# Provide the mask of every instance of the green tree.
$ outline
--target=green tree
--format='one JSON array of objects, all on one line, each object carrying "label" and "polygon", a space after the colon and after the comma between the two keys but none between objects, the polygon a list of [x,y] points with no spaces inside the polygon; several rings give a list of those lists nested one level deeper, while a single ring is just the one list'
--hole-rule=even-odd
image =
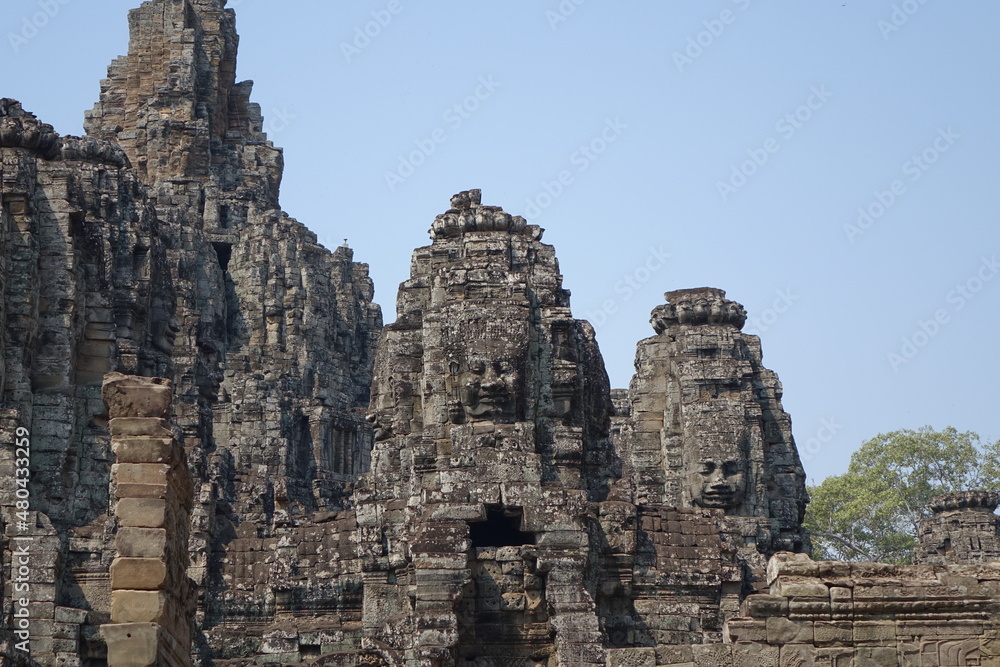
[{"label": "green tree", "polygon": [[978,489],[1000,490],[1000,441],[983,445],[978,434],[947,427],[941,432],[926,426],[916,430],[901,430],[878,435],[866,442],[852,456],[846,474],[826,478],[820,485],[809,487],[810,499],[805,524],[812,536],[814,559],[911,563],[920,520],[927,515],[926,505],[933,496],[944,493]]}]

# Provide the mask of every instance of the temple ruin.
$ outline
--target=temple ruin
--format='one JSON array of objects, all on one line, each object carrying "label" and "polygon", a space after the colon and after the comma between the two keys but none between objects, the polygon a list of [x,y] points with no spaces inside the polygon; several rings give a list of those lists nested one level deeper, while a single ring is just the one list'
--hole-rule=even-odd
[{"label": "temple ruin", "polygon": [[112,63],[82,137],[61,136],[11,99],[0,99],[0,317],[5,337],[0,376],[0,449],[3,568],[0,664],[35,667],[244,667],[255,665],[330,667],[548,667],[1000,665],[1000,494],[975,490],[936,498],[921,530],[917,564],[813,562],[802,521],[809,498],[777,375],[763,366],[760,339],[743,331],[747,312],[718,288],[667,291],[636,351],[636,373],[628,389],[611,389],[593,327],[573,315],[554,250],[536,224],[484,203],[479,189],[456,194],[431,223],[430,244],[414,250],[409,278],[399,286],[394,323],[384,326],[367,268],[346,245],[330,251],[279,206],[283,153],[267,139],[249,82],[236,83],[236,15],[223,0],[149,0],[130,13],[130,52]]}]

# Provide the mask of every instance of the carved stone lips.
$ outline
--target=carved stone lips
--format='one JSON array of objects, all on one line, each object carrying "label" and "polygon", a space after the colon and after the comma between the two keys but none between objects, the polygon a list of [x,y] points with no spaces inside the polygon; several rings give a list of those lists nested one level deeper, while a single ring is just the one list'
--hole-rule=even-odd
[{"label": "carved stone lips", "polygon": [[721,491],[720,489],[716,491],[706,491],[703,495],[704,500],[714,503],[727,504],[732,502],[735,497],[734,491],[730,490]]}]

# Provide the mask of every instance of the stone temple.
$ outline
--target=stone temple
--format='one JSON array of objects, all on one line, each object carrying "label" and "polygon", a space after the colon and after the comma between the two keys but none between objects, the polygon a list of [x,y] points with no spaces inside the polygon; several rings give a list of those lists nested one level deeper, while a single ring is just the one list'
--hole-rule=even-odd
[{"label": "stone temple", "polygon": [[61,136],[11,99],[0,99],[0,311],[5,341],[0,373],[0,450],[3,568],[0,665],[75,667],[218,666],[550,667],[1000,665],[1000,494],[976,490],[936,498],[923,524],[916,566],[812,561],[802,521],[808,497],[779,380],[763,365],[760,339],[742,331],[747,312],[717,288],[668,291],[636,353],[636,373],[628,390],[612,390],[591,325],[574,317],[553,250],[535,224],[482,203],[480,190],[461,192],[431,224],[430,244],[414,251],[409,279],[399,287],[396,320],[385,327],[366,266],[345,245],[331,252],[278,205],[283,153],[267,139],[249,82],[237,83],[235,14],[223,0],[149,0],[130,13],[130,52],[112,63],[82,137]]}]

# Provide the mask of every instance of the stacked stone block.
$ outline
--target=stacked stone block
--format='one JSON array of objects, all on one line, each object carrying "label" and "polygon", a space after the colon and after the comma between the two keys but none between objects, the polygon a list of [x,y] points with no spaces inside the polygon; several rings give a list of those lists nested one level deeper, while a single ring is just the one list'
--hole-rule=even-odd
[{"label": "stacked stone block", "polygon": [[188,528],[194,494],[184,452],[169,424],[172,389],[169,381],[112,374],[105,379],[103,394],[108,410],[115,463],[112,467],[111,482],[115,497],[114,515],[117,525],[115,544],[117,555],[111,565],[111,623],[102,626],[102,633],[108,644],[108,667],[179,667],[190,664],[194,593],[186,572],[188,564]]}]

